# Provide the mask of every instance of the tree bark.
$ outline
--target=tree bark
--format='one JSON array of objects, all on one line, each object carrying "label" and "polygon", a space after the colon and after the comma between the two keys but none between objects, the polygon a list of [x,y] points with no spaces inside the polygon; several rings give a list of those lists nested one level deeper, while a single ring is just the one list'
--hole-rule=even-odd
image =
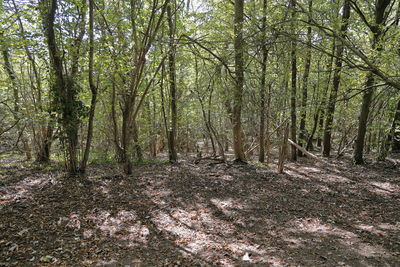
[{"label": "tree bark", "polygon": [[97,99],[97,93],[98,89],[94,82],[93,77],[94,52],[94,0],[89,0],[89,69],[88,73],[89,79],[89,86],[91,93],[91,101],[89,113],[89,117],[87,134],[86,143],[84,154],[82,160],[81,159],[80,171],[84,173],[86,170],[86,168],[89,157],[93,134],[93,128],[95,111]]},{"label": "tree bark", "polygon": [[171,9],[171,5],[168,5],[167,9],[168,23],[170,44],[168,57],[169,59],[169,76],[170,102],[171,118],[171,122],[168,133],[169,162],[173,163],[177,162],[176,142],[177,120],[177,101],[176,90],[177,92],[176,85],[176,66],[175,57],[176,53],[175,34],[175,21]]},{"label": "tree bark", "polygon": [[[301,109],[300,120],[300,125],[299,132],[298,143],[301,147],[306,146],[307,141],[306,138],[306,124],[307,110],[308,88],[308,81],[310,69],[311,61],[311,54],[312,30],[311,26],[312,16],[312,0],[309,0],[309,8],[308,6],[309,12],[309,25],[307,28],[307,44],[305,60],[305,64],[303,77],[302,84],[303,82],[302,95]],[[299,156],[303,156],[302,152],[299,148],[298,153]]]},{"label": "tree bark", "polygon": [[393,123],[392,121],[391,134],[388,138],[389,143],[391,140],[392,144],[392,152],[400,152],[400,108],[400,99],[397,104],[397,107],[394,116]]},{"label": "tree bark", "polygon": [[262,26],[261,24],[262,30],[262,56],[261,69],[260,92],[260,118],[259,141],[259,162],[265,162],[265,113],[266,83],[266,66],[267,62],[268,52],[266,45],[266,18],[267,4],[267,0],[263,0],[263,9]]},{"label": "tree bark", "polygon": [[[291,32],[292,36],[291,45],[291,82],[290,115],[291,119],[290,134],[292,140],[296,143],[297,129],[297,124],[296,105],[297,83],[297,41],[292,39],[296,38],[295,37],[296,29],[296,0],[290,0],[291,16]],[[297,151],[295,146],[291,146],[291,160],[296,161],[297,159]]]},{"label": "tree bark", "polygon": [[[359,124],[357,136],[355,143],[355,147],[353,159],[356,164],[360,164],[364,163],[363,157],[363,153],[365,141],[365,137],[367,128],[367,122],[369,113],[369,109],[372,99],[373,94],[373,90],[369,89],[363,94],[362,103],[359,119]],[[374,77],[371,71],[368,75],[367,80],[364,87],[371,87],[374,83]]]},{"label": "tree bark", "polygon": [[241,123],[242,99],[243,94],[244,78],[244,61],[243,57],[244,51],[243,29],[244,13],[244,0],[235,0],[234,25],[234,36],[235,64],[235,87],[233,101],[233,111],[232,115],[233,129],[233,145],[235,157],[235,161],[240,162],[245,162],[245,157],[243,143],[243,135]]},{"label": "tree bark", "polygon": [[[372,101],[372,97],[374,92],[374,88],[373,87],[375,79],[375,73],[372,69],[367,75],[367,79],[365,85],[366,89],[363,94],[362,102],[359,119],[357,136],[355,144],[354,156],[353,157],[355,164],[364,164],[363,156],[364,144],[367,127],[370,106]],[[373,35],[372,45],[371,46],[373,51],[377,52],[378,56],[374,62],[374,64],[378,63],[380,53],[383,49],[381,41],[384,34],[383,27],[385,23],[385,12],[386,8],[390,5],[391,0],[378,0],[375,5],[375,15],[374,22],[370,28]]]},{"label": "tree bark", "polygon": [[42,0],[41,3],[44,10],[43,16],[44,24],[44,28],[50,59],[50,63],[55,80],[51,86],[51,90],[53,94],[53,107],[61,116],[62,133],[66,138],[66,162],[65,162],[67,171],[71,174],[78,173],[77,147],[78,145],[78,130],[80,121],[77,108],[81,104],[78,99],[78,91],[74,76],[77,72],[79,55],[79,48],[84,35],[85,29],[84,19],[85,15],[85,8],[82,8],[81,20],[78,24],[79,35],[76,37],[72,51],[71,74],[67,75],[64,70],[64,59],[61,55],[56,41],[55,28],[55,18],[57,7],[57,0]]}]

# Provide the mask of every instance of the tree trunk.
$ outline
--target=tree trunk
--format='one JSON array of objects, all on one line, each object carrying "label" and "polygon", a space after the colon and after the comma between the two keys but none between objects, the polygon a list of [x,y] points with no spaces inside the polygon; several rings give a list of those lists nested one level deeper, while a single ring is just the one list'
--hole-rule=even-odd
[{"label": "tree trunk", "polygon": [[137,161],[142,162],[143,160],[143,154],[142,149],[140,144],[139,133],[139,128],[137,124],[136,119],[133,123],[132,128],[132,136],[134,144],[133,147],[135,152],[135,156]]},{"label": "tree trunk", "polygon": [[174,38],[175,38],[175,21],[173,17],[173,14],[171,10],[171,5],[168,5],[167,9],[168,23],[170,43],[169,53],[168,58],[169,56],[169,75],[170,97],[171,123],[168,133],[169,162],[173,163],[177,162],[176,141],[177,119],[177,109],[176,102],[177,104],[176,87],[176,69],[175,62],[176,46]]},{"label": "tree trunk", "polygon": [[[291,44],[291,95],[290,102],[291,110],[290,108],[291,118],[290,135],[292,140],[296,143],[297,127],[296,102],[297,84],[297,41],[292,39]],[[295,38],[296,28],[296,0],[291,0],[290,2],[291,14],[292,18],[291,19],[291,30],[292,38]],[[297,159],[297,151],[295,146],[291,146],[291,160],[296,161]]]},{"label": "tree trunk", "polygon": [[55,18],[57,7],[57,0],[41,0],[43,10],[45,10],[43,15],[45,35],[46,37],[52,71],[52,75],[54,75],[54,81],[51,86],[51,90],[54,94],[53,103],[53,107],[61,116],[62,133],[66,138],[64,144],[66,148],[66,161],[65,163],[67,171],[71,174],[75,174],[78,170],[77,149],[78,141],[79,113],[76,107],[80,104],[78,100],[78,90],[74,80],[78,69],[79,50],[80,44],[84,36],[85,29],[84,25],[85,11],[85,6],[81,10],[81,20],[78,25],[79,34],[76,38],[73,46],[72,55],[71,70],[70,75],[66,75],[64,71],[64,59],[61,55],[60,50],[56,41],[55,28]]},{"label": "tree trunk", "polygon": [[395,112],[394,117],[392,124],[391,131],[392,134],[388,136],[389,142],[391,141],[392,143],[392,152],[400,152],[400,108],[400,99],[397,104],[397,107]]},{"label": "tree trunk", "polygon": [[132,174],[132,169],[131,154],[130,150],[131,150],[130,142],[131,134],[131,112],[129,112],[133,109],[130,107],[129,100],[126,100],[125,103],[122,116],[122,125],[121,129],[122,133],[121,139],[122,147],[122,161],[124,172],[129,175]]},{"label": "tree trunk", "polygon": [[243,143],[243,136],[241,122],[242,98],[243,94],[244,78],[244,61],[243,57],[244,51],[243,29],[244,11],[244,0],[235,0],[234,29],[235,70],[235,87],[233,101],[233,112],[232,116],[233,128],[233,145],[235,157],[235,161],[240,162],[245,162],[245,157]]},{"label": "tree trunk", "polygon": [[279,147],[279,151],[278,168],[278,173],[283,173],[284,168],[284,164],[286,160],[287,154],[286,156],[287,150],[288,141],[289,129],[289,124],[287,124],[281,128],[281,136],[283,137],[281,143]]},{"label": "tree trunk", "polygon": [[84,173],[85,172],[89,156],[91,145],[93,134],[93,129],[95,110],[97,98],[97,87],[94,83],[93,76],[94,52],[94,13],[93,15],[94,9],[94,0],[89,0],[89,74],[88,72],[89,80],[89,87],[91,91],[91,101],[89,113],[89,117],[87,134],[86,145],[83,157],[81,161],[80,171]]},{"label": "tree trunk", "polygon": [[[309,0],[309,25],[307,29],[307,46],[303,79],[302,101],[301,106],[300,123],[299,134],[299,138],[298,143],[301,147],[306,146],[307,141],[306,138],[306,117],[308,92],[308,81],[310,69],[311,61],[311,54],[312,30],[311,26],[312,16],[312,0]],[[302,150],[298,150],[298,155],[303,156]]]},{"label": "tree trunk", "polygon": [[[355,164],[364,164],[363,153],[368,120],[369,111],[374,91],[373,85],[375,80],[373,71],[369,71],[365,85],[366,89],[363,94],[360,115],[359,117],[358,132],[355,144],[354,156],[353,157]],[[375,64],[379,59],[379,55],[383,48],[382,49],[381,39],[385,33],[383,30],[386,18],[385,17],[385,12],[386,8],[390,5],[390,0],[378,0],[376,3],[375,18],[374,25],[369,27],[373,34],[372,46],[372,50],[374,50],[378,53],[378,57],[376,57]]]},{"label": "tree trunk", "polygon": [[261,70],[260,93],[260,118],[259,141],[259,162],[265,162],[265,102],[266,80],[266,68],[268,53],[267,48],[265,43],[266,41],[266,20],[267,0],[263,0],[263,9],[262,26],[261,24],[262,30],[262,55]]},{"label": "tree trunk", "polygon": [[[373,92],[372,88],[370,88],[363,94],[362,103],[359,120],[359,124],[357,138],[355,142],[354,158],[354,162],[357,164],[361,164],[364,162],[363,159],[363,153],[365,141],[365,137],[367,128],[367,123],[369,112],[369,108],[372,100]],[[374,83],[374,77],[372,73],[369,73],[366,81],[365,86],[368,87],[372,86]]]},{"label": "tree trunk", "polygon": [[[323,156],[328,157],[330,156],[331,148],[331,142],[333,121],[336,103],[338,91],[339,89],[341,72],[342,68],[342,58],[344,50],[344,45],[339,41],[337,46],[336,53],[336,58],[333,76],[333,83],[326,112],[326,118],[323,139]],[[348,25],[348,21],[350,17],[350,4],[349,0],[345,0],[344,2],[342,18],[342,25],[340,31],[340,37],[345,38],[347,30]]]}]

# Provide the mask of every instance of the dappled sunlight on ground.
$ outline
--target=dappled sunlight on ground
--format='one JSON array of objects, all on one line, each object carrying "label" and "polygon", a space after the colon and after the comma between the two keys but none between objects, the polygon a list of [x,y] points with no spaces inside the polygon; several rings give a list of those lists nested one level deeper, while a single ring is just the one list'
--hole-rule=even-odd
[{"label": "dappled sunlight on ground", "polygon": [[[2,218],[7,219],[0,226],[5,236],[0,238],[0,261],[42,265],[41,258],[45,255],[53,265],[130,266],[174,266],[210,266],[214,265],[237,266],[243,263],[242,258],[246,253],[250,253],[250,263],[266,266],[395,266],[400,264],[400,241],[399,180],[396,174],[391,172],[378,174],[380,169],[371,169],[365,177],[366,167],[358,167],[354,169],[344,164],[333,170],[325,166],[311,164],[307,162],[289,163],[285,174],[276,174],[275,169],[248,165],[240,166],[228,164],[203,164],[151,165],[135,166],[134,176],[122,176],[112,169],[98,167],[86,178],[67,179],[42,173],[29,175],[3,188],[8,193],[0,197],[8,201],[1,206]],[[18,202],[18,197],[29,195],[31,201]]]},{"label": "dappled sunlight on ground", "polygon": [[7,192],[2,192],[2,187],[0,187],[0,209],[1,205],[9,203],[15,201],[31,200],[33,195],[33,191],[39,189],[37,188],[42,188],[48,185],[56,185],[58,182],[56,178],[53,174],[50,173],[45,175],[41,174],[27,174],[20,178],[24,178],[23,179],[7,187]]}]

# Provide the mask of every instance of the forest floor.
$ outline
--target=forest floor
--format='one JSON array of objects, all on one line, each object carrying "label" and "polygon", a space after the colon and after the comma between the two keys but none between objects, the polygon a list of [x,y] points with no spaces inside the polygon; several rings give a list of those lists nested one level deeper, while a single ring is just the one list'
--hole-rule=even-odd
[{"label": "forest floor", "polygon": [[[188,161],[173,165],[160,163],[135,165],[133,176],[125,176],[115,165],[107,164],[91,165],[86,177],[68,177],[62,172],[51,167],[40,168],[16,159],[0,159],[0,266],[242,266],[400,266],[400,155],[385,162],[376,162],[361,166],[354,166],[349,159],[330,159],[328,164],[319,163],[303,158],[296,163],[288,163],[284,174],[277,174],[275,165],[261,165],[257,164],[239,165],[204,160],[198,164]],[[244,253],[250,253],[250,262],[243,262]]]}]

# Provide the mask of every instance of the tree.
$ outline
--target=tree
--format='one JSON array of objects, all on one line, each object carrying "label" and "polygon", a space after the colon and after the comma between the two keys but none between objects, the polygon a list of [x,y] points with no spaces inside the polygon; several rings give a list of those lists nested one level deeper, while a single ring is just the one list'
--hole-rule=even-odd
[{"label": "tree", "polygon": [[263,9],[261,23],[262,37],[261,41],[262,51],[261,71],[260,88],[260,123],[259,136],[260,134],[259,141],[259,161],[264,163],[265,157],[265,118],[266,114],[265,110],[266,94],[266,70],[267,64],[268,52],[266,44],[266,29],[267,25],[266,24],[267,4],[267,0],[263,0]]},{"label": "tree", "polygon": [[244,61],[243,57],[244,51],[243,28],[244,14],[244,0],[235,0],[234,15],[234,38],[235,60],[235,85],[233,97],[233,110],[232,114],[233,132],[233,144],[235,156],[235,161],[240,162],[245,162],[245,157],[243,145],[243,137],[241,120],[242,106],[243,91],[244,81]]},{"label": "tree", "polygon": [[[296,101],[297,87],[297,40],[295,39],[296,25],[296,0],[290,0],[291,20],[291,34],[293,39],[291,41],[291,85],[290,108],[290,116],[291,120],[290,131],[291,140],[296,143],[297,127]],[[291,159],[295,162],[297,159],[297,151],[295,146],[291,146]]]},{"label": "tree", "polygon": [[[311,60],[311,56],[312,34],[311,22],[312,16],[312,5],[313,1],[309,0],[309,5],[308,10],[310,18],[308,19],[309,24],[307,28],[307,43],[305,59],[304,73],[302,79],[302,94],[301,107],[300,122],[298,142],[300,146],[306,145],[306,125],[307,111],[308,89],[308,83],[310,70]],[[302,156],[302,152],[299,150],[298,152],[299,156]]]},{"label": "tree", "polygon": [[[353,157],[355,164],[361,164],[364,162],[363,157],[364,144],[367,127],[367,122],[374,90],[373,86],[375,82],[375,74],[373,70],[370,70],[367,75],[365,85],[365,90],[363,94],[359,120],[357,137],[355,143],[354,157]],[[352,3],[360,16],[363,17],[373,35],[371,44],[372,50],[376,51],[378,54],[374,63],[375,66],[379,60],[379,55],[383,48],[382,43],[382,39],[385,33],[384,29],[387,18],[386,8],[389,7],[391,0],[377,0],[375,7],[375,14],[373,23],[368,23],[365,18],[364,14],[362,12],[355,3]]]},{"label": "tree", "polygon": [[[333,74],[333,82],[327,106],[326,115],[325,125],[323,139],[323,155],[326,157],[330,157],[331,145],[332,127],[335,109],[340,82],[341,76],[343,58],[344,46],[340,40],[335,43],[337,44],[335,57],[336,57],[334,69]],[[345,0],[343,6],[342,20],[342,24],[340,28],[340,37],[345,39],[348,26],[348,21],[350,17],[350,2],[347,0]]]},{"label": "tree", "polygon": [[81,161],[80,168],[80,172],[85,172],[87,164],[89,157],[90,150],[92,142],[93,133],[93,129],[95,110],[96,106],[98,89],[94,82],[93,66],[94,64],[94,0],[89,0],[89,55],[88,70],[88,74],[89,88],[91,92],[91,101],[89,113],[88,129],[87,132],[86,145],[83,157]]},{"label": "tree", "polygon": [[170,43],[168,59],[169,63],[169,76],[170,98],[171,122],[170,126],[168,130],[168,138],[169,160],[171,162],[177,162],[176,142],[177,120],[177,109],[176,102],[177,104],[176,85],[176,67],[175,56],[176,52],[175,35],[176,26],[174,18],[174,15],[171,10],[171,3],[167,8],[168,23],[169,37]]},{"label": "tree", "polygon": [[70,63],[70,70],[65,69],[66,64],[65,59],[62,55],[62,51],[57,43],[57,39],[55,31],[55,22],[58,5],[57,0],[44,0],[40,1],[45,35],[49,53],[52,77],[51,91],[53,99],[52,109],[59,115],[59,119],[62,129],[62,140],[66,148],[66,167],[69,173],[74,174],[78,172],[78,161],[77,157],[78,133],[80,121],[82,114],[82,102],[78,99],[79,87],[76,79],[78,74],[80,52],[80,48],[85,32],[86,1],[83,0],[81,8],[78,7],[79,12],[76,24],[78,30],[70,50],[69,51],[71,60]]}]

